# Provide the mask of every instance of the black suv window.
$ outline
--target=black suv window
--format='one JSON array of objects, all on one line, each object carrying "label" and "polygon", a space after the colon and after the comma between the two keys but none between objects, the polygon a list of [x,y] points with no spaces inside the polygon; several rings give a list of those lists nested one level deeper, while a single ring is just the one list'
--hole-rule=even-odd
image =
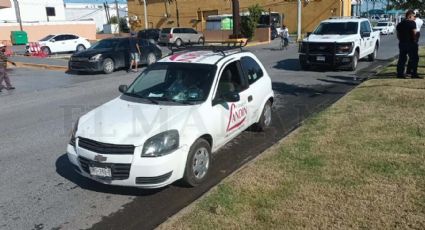
[{"label": "black suv window", "polygon": [[250,57],[245,57],[241,58],[241,64],[245,74],[247,76],[249,84],[251,84],[253,83],[259,79],[264,75],[262,70],[258,63],[252,58]]}]

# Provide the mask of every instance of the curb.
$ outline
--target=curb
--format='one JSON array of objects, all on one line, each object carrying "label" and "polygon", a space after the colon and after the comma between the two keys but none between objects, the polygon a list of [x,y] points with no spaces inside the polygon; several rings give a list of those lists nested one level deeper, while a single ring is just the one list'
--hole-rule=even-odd
[{"label": "curb", "polygon": [[64,71],[64,72],[68,70],[68,67],[62,66],[51,65],[41,64],[30,63],[20,62],[15,62],[17,67],[26,67],[37,68],[50,70],[59,71]]},{"label": "curb", "polygon": [[272,42],[270,41],[267,41],[263,42],[257,42],[249,43],[248,41],[248,45],[247,43],[246,47],[251,47],[260,45],[269,44]]}]

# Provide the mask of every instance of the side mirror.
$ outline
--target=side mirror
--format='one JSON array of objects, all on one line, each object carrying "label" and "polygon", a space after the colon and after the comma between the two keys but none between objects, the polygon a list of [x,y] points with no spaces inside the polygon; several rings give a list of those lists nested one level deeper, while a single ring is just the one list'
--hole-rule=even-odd
[{"label": "side mirror", "polygon": [[119,88],[119,92],[124,93],[128,90],[128,86],[126,85],[120,85]]},{"label": "side mirror", "polygon": [[366,37],[370,37],[370,34],[372,33],[368,32],[362,32],[361,36],[362,38]]},{"label": "side mirror", "polygon": [[56,40],[55,39],[51,39],[50,42],[54,43]]}]

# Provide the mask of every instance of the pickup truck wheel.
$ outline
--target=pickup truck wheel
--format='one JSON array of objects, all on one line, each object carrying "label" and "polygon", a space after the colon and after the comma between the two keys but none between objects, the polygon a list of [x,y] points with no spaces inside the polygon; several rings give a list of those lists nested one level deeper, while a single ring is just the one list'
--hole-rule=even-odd
[{"label": "pickup truck wheel", "polygon": [[110,58],[106,58],[103,62],[103,71],[105,74],[109,74],[113,72],[115,70],[115,66],[114,61]]},{"label": "pickup truck wheel", "polygon": [[354,71],[356,70],[358,62],[359,57],[359,53],[356,51],[353,57],[353,59],[350,65],[350,66],[349,70]]},{"label": "pickup truck wheel", "polygon": [[270,127],[272,119],[272,105],[270,101],[268,101],[264,106],[261,116],[259,121],[253,125],[254,130],[257,131],[264,131],[269,127]]},{"label": "pickup truck wheel", "polygon": [[184,174],[183,181],[186,184],[192,187],[194,187],[200,184],[206,180],[211,164],[211,147],[208,141],[201,139],[197,139],[191,147],[188,155]]},{"label": "pickup truck wheel", "polygon": [[373,53],[372,52],[369,56],[368,54],[368,60],[370,61],[374,61],[375,60],[377,55],[378,48],[375,44],[375,47]]}]

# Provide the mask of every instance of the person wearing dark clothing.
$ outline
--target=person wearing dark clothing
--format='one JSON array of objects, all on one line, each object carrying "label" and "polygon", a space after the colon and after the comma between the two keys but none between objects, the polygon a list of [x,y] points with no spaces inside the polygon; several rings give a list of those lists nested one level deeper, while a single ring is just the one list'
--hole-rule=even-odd
[{"label": "person wearing dark clothing", "polygon": [[[132,33],[132,35],[129,40],[130,56],[130,66],[129,71],[132,71],[137,72],[138,70],[138,64],[140,60],[140,55],[141,53],[140,48],[138,44],[137,37],[135,37],[135,33]],[[135,66],[133,70],[133,65]]]},{"label": "person wearing dark clothing", "polygon": [[[13,62],[8,60],[7,56],[5,54],[6,48],[7,47],[4,46],[0,47],[0,93],[4,87],[5,88],[8,90],[12,90],[16,88],[12,86],[8,75],[6,69],[7,71],[7,64],[8,62],[15,66],[17,65]],[[2,82],[4,81],[6,85],[7,86],[3,86]]]},{"label": "person wearing dark clothing", "polygon": [[407,60],[407,55],[409,58],[409,69],[413,78],[418,77],[417,71],[417,67],[419,59],[418,54],[418,48],[416,32],[416,23],[414,22],[415,14],[413,10],[408,10],[406,13],[406,19],[399,23],[396,28],[397,32],[397,37],[399,41],[399,57],[397,67],[397,78],[405,78],[405,67]]}]

